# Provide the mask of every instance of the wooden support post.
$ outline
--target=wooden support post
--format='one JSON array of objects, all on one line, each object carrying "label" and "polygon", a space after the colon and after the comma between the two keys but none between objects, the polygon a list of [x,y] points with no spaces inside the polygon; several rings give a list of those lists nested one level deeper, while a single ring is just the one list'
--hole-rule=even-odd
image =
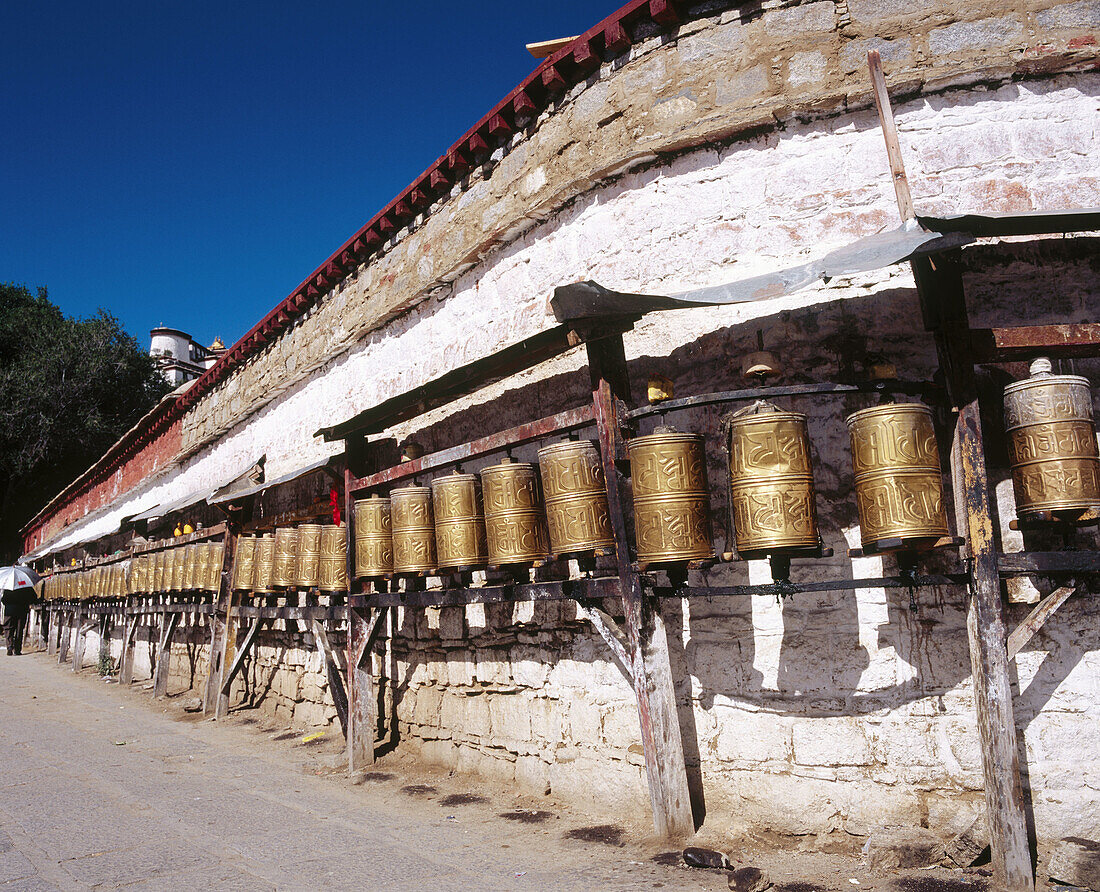
[{"label": "wooden support post", "polygon": [[177,612],[164,612],[162,616],[162,626],[157,649],[156,664],[153,680],[153,693],[154,699],[161,699],[167,696],[167,692],[170,669],[171,648],[172,638],[181,615]]},{"label": "wooden support post", "polygon": [[83,663],[87,637],[87,632],[91,630],[95,625],[95,620],[86,620],[81,616],[77,630],[76,641],[74,646],[73,655],[72,672],[80,672],[83,667]]},{"label": "wooden support post", "polygon": [[232,587],[232,568],[235,550],[236,536],[227,529],[223,554],[223,564],[219,589],[211,619],[211,648],[206,689],[204,699],[204,714],[212,714],[219,719],[227,713],[229,705],[228,694],[223,692],[223,681],[227,666],[233,663],[236,649],[237,628],[239,621],[237,610],[239,597]]},{"label": "wooden support post", "polygon": [[695,829],[689,793],[687,771],[663,624],[658,612],[645,603],[639,577],[632,565],[625,519],[625,484],[618,462],[625,458],[617,402],[629,399],[629,382],[621,334],[586,342],[595,411],[608,498],[609,512],[616,538],[616,552],[631,671],[636,695],[654,826],[659,837],[680,838],[690,835]]},{"label": "wooden support post", "polygon": [[134,656],[136,633],[140,619],[139,615],[132,615],[126,624],[122,644],[119,672],[119,685],[131,685],[133,678]]},{"label": "wooden support post", "polygon": [[904,221],[915,221],[916,216],[902,157],[898,135],[881,63],[881,58],[877,49],[868,52],[868,63],[872,84],[874,99],[882,127],[887,150],[888,161],[899,210]]},{"label": "wooden support post", "polygon": [[347,658],[347,721],[346,732],[349,773],[354,773],[375,762],[375,738],[377,726],[377,703],[371,652],[371,648],[380,628],[381,620],[387,611],[383,608],[361,608],[348,604]]},{"label": "wooden support post", "polygon": [[257,617],[248,629],[243,640],[237,648],[233,661],[224,675],[222,682],[221,692],[226,698],[230,694],[233,682],[243,665],[244,660],[255,641],[261,626],[264,621],[262,617]]},{"label": "wooden support post", "polygon": [[59,621],[59,630],[58,663],[63,664],[68,660],[72,637],[72,630],[74,611],[70,609],[63,612],[64,619]]},{"label": "wooden support post", "polygon": [[332,646],[329,641],[323,622],[318,619],[313,619],[311,626],[313,635],[325,664],[330,693],[332,697],[343,732],[346,738],[348,731],[348,700],[344,685]]},{"label": "wooden support post", "polygon": [[975,700],[980,740],[995,886],[1014,892],[1033,892],[1034,874],[1020,769],[1020,756],[1014,714],[1005,625],[977,387],[974,372],[960,263],[957,254],[914,261],[913,266],[926,319],[935,331],[940,362],[946,377],[949,395],[958,412],[952,451],[952,462],[958,531],[966,536],[971,577],[968,625]]},{"label": "wooden support post", "polygon": [[48,608],[48,618],[47,655],[55,655],[59,641],[58,633],[60,612],[52,608]]}]

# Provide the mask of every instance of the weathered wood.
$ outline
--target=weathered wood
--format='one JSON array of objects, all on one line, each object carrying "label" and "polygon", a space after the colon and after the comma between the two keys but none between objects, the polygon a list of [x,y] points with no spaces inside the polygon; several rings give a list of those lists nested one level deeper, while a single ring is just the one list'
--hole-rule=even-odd
[{"label": "weathered wood", "polygon": [[130,685],[133,680],[135,649],[134,645],[139,621],[139,617],[131,616],[126,623],[122,645],[122,650],[120,658],[119,677],[119,685]]},{"label": "weathered wood", "polygon": [[59,630],[58,663],[63,664],[68,660],[70,650],[72,643],[72,630],[75,613],[71,610],[67,610],[62,612],[63,619],[59,621]]},{"label": "weathered wood", "polygon": [[1029,552],[1008,553],[998,556],[998,566],[1002,576],[1034,575],[1071,575],[1100,571],[1100,552],[1091,551]]},{"label": "weathered wood", "polygon": [[593,626],[608,646],[617,665],[629,681],[633,682],[632,659],[629,653],[630,641],[613,617],[597,607],[583,602],[578,601],[578,610]]},{"label": "weathered wood", "polygon": [[56,654],[59,643],[60,612],[51,607],[47,609],[48,618],[47,654],[52,655]]},{"label": "weathered wood", "polygon": [[247,655],[257,638],[263,619],[257,617],[249,627],[242,642],[238,646],[231,665],[225,673],[222,681],[221,692],[224,696],[228,697],[231,691],[233,682],[240,670]]},{"label": "weathered wood", "polygon": [[1100,356],[1100,323],[1075,323],[972,330],[970,334],[971,345],[976,362],[992,362],[1024,359],[1029,360],[1038,355],[1048,355],[1058,358],[1084,358]]},{"label": "weathered wood", "polygon": [[76,640],[73,651],[73,655],[72,672],[80,672],[83,666],[87,632],[94,628],[96,623],[92,621],[82,620],[77,628]]},{"label": "weathered wood", "polygon": [[594,404],[611,521],[616,541],[616,555],[632,677],[638,708],[641,737],[655,831],[662,838],[684,838],[695,831],[683,745],[667,653],[667,642],[662,642],[664,626],[644,602],[640,579],[631,562],[623,501],[625,488],[618,462],[624,457],[618,399],[629,400],[629,381],[622,338],[618,336],[587,342],[587,348]]},{"label": "weathered wood", "polygon": [[926,319],[933,323],[941,367],[945,373],[950,398],[958,410],[952,453],[958,531],[966,534],[971,570],[971,594],[967,623],[989,824],[994,884],[1011,892],[1033,892],[1034,876],[1020,771],[1019,752],[1013,706],[1006,630],[1004,621],[980,412],[958,256],[940,256],[934,268],[927,260],[913,263]]},{"label": "weathered wood", "polygon": [[180,618],[180,613],[164,613],[162,621],[162,626],[157,648],[156,663],[153,679],[153,699],[162,699],[167,695],[170,667],[171,647],[172,639]]},{"label": "weathered wood", "polygon": [[1014,658],[1039,630],[1043,625],[1076,590],[1075,587],[1065,586],[1057,589],[1039,603],[1008,637],[1007,644],[1008,659]]},{"label": "weathered wood", "polygon": [[371,654],[371,645],[378,632],[385,610],[349,606],[347,641],[347,689],[348,705],[346,734],[349,772],[354,773],[375,762],[375,737],[377,726],[377,706]]},{"label": "weathered wood", "polygon": [[325,664],[326,672],[329,688],[343,732],[347,737],[348,729],[348,699],[335,655],[323,623],[315,619],[312,623],[312,631]]},{"label": "weathered wood", "polygon": [[238,595],[232,588],[231,570],[235,552],[236,536],[227,530],[223,552],[223,563],[219,587],[211,622],[211,648],[207,681],[204,697],[204,713],[219,718],[227,714],[229,703],[228,694],[223,692],[223,680],[227,666],[232,664],[235,655],[237,626],[239,621],[237,614]]},{"label": "weathered wood", "polygon": [[900,213],[904,221],[915,220],[916,216],[902,157],[898,135],[883,71],[879,52],[871,49],[868,53],[868,62],[875,104],[879,116],[887,151],[889,166]]}]

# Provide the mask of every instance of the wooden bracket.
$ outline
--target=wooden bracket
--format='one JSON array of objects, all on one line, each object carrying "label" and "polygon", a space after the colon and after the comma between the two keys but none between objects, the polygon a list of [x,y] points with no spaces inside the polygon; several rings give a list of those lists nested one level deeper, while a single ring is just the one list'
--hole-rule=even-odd
[{"label": "wooden bracket", "polygon": [[156,665],[153,680],[153,699],[161,699],[167,695],[167,691],[170,668],[171,642],[181,614],[175,612],[167,613],[162,614],[162,628],[158,643]]},{"label": "wooden bracket", "polygon": [[1040,629],[1049,617],[1053,615],[1066,600],[1076,592],[1076,587],[1066,586],[1057,589],[1040,602],[1008,637],[1007,642],[1008,659],[1014,658]]},{"label": "wooden bracket", "polygon": [[377,704],[371,657],[371,648],[381,628],[381,621],[387,612],[386,608],[361,608],[348,604],[347,656],[347,719],[346,732],[349,773],[353,774],[375,761],[375,735],[377,727]]},{"label": "wooden bracket", "polygon": [[335,657],[335,653],[329,641],[323,622],[318,619],[313,619],[311,626],[313,635],[325,664],[330,693],[332,697],[343,732],[346,738],[348,730],[348,698],[338,664]]},{"label": "wooden bracket", "polygon": [[221,695],[228,698],[232,688],[233,681],[241,669],[245,658],[256,640],[261,626],[264,621],[262,617],[257,617],[247,630],[243,640],[238,645],[231,664],[225,673],[221,686]]},{"label": "wooden bracket", "polygon": [[120,685],[131,685],[133,678],[134,654],[134,644],[139,620],[139,616],[133,615],[127,621],[122,644],[122,651],[120,660],[119,679]]},{"label": "wooden bracket", "polygon": [[613,617],[601,609],[586,601],[577,600],[578,611],[591,623],[610,649],[616,663],[628,681],[633,682],[633,664],[628,637]]}]

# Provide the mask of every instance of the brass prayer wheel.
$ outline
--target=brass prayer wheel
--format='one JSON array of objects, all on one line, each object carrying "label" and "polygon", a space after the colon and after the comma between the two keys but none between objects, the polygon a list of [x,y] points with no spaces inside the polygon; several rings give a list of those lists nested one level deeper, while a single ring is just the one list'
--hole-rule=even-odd
[{"label": "brass prayer wheel", "polygon": [[780,410],[768,403],[757,403],[751,408],[733,416],[727,426],[731,503],[736,546],[741,556],[749,558],[790,551],[815,549],[819,544],[810,443],[805,414]]},{"label": "brass prayer wheel", "polygon": [[256,538],[251,536],[240,536],[237,541],[232,577],[232,588],[236,591],[251,590],[254,568]]},{"label": "brass prayer wheel", "polygon": [[225,546],[224,542],[208,543],[208,562],[203,588],[209,592],[216,592],[220,590],[224,562]]},{"label": "brass prayer wheel", "polygon": [[256,538],[253,559],[252,591],[261,594],[268,594],[273,592],[272,584],[274,568],[275,539],[273,534],[264,534]]},{"label": "brass prayer wheel", "polygon": [[168,582],[168,587],[169,591],[180,591],[182,587],[183,577],[184,561],[185,557],[183,549],[178,546],[170,550],[170,563],[166,563],[166,575]]},{"label": "brass prayer wheel", "polygon": [[346,560],[347,536],[347,525],[323,525],[321,535],[321,543],[319,563],[319,588],[326,592],[346,591],[348,587]]},{"label": "brass prayer wheel", "polygon": [[1009,438],[1009,452],[1018,516],[1022,518],[1042,518],[1048,511],[1069,519],[1087,510],[1100,508],[1100,469],[1089,382],[1082,376],[1051,374],[1049,360],[1039,358],[1031,366],[1032,377],[1008,385],[1004,392],[1005,425]]},{"label": "brass prayer wheel", "polygon": [[390,492],[393,551],[393,569],[395,573],[432,573],[436,567],[436,544],[433,517],[431,488],[427,486],[410,486],[396,489]]},{"label": "brass prayer wheel", "polygon": [[454,570],[472,569],[484,566],[487,559],[485,523],[480,500],[480,483],[476,475],[456,473],[434,479],[430,484],[434,516],[437,562],[439,569]]},{"label": "brass prayer wheel", "polygon": [[318,587],[320,582],[320,556],[322,529],[321,524],[303,524],[298,527],[298,540],[296,570],[296,586],[305,589]]},{"label": "brass prayer wheel", "polygon": [[547,559],[550,553],[540,503],[538,487],[538,474],[533,464],[506,461],[481,470],[489,566],[495,567],[516,564],[527,564]]},{"label": "brass prayer wheel", "polygon": [[941,469],[931,410],[920,403],[880,405],[855,412],[847,418],[851,442],[856,499],[863,546],[877,551],[926,549],[948,534]]},{"label": "brass prayer wheel", "polygon": [[393,572],[393,550],[390,499],[374,496],[356,501],[354,507],[354,530],[355,550],[354,571],[357,578],[377,578],[386,576]]},{"label": "brass prayer wheel", "polygon": [[196,546],[191,543],[183,547],[184,553],[184,565],[181,590],[186,591],[194,590],[195,586],[195,576],[198,554]]},{"label": "brass prayer wheel", "polygon": [[614,534],[610,524],[605,480],[598,450],[591,440],[557,442],[539,450],[538,454],[551,552],[557,555],[614,547]]},{"label": "brass prayer wheel", "polygon": [[150,578],[151,582],[150,593],[159,593],[164,591],[163,586],[164,564],[164,551],[153,553],[152,557]]},{"label": "brass prayer wheel", "polygon": [[208,543],[198,543],[193,546],[196,552],[195,567],[192,581],[194,590],[205,590],[206,586],[210,556],[209,548],[212,546]]},{"label": "brass prayer wheel", "polygon": [[296,586],[296,564],[298,537],[297,528],[283,527],[276,530],[275,535],[275,552],[272,585],[277,588],[284,588]]},{"label": "brass prayer wheel", "polygon": [[701,435],[671,431],[651,434],[633,439],[628,444],[634,500],[635,536],[638,560],[646,564],[680,563],[714,557],[710,526],[709,493],[706,472],[704,441]]}]

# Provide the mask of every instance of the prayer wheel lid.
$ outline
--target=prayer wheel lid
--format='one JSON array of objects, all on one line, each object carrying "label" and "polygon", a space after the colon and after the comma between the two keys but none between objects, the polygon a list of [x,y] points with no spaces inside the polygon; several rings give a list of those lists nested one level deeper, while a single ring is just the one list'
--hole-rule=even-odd
[{"label": "prayer wheel lid", "polygon": [[852,413],[846,419],[846,424],[851,424],[854,420],[882,414],[890,414],[899,410],[911,410],[931,414],[931,410],[923,403],[913,402],[890,402],[862,409]]},{"label": "prayer wheel lid", "polygon": [[1006,397],[1015,392],[1033,387],[1047,386],[1058,383],[1067,384],[1076,384],[1090,387],[1090,382],[1086,377],[1077,375],[1058,375],[1053,373],[1051,360],[1046,357],[1038,357],[1030,363],[1029,369],[1030,377],[1008,384],[1005,388]]}]

